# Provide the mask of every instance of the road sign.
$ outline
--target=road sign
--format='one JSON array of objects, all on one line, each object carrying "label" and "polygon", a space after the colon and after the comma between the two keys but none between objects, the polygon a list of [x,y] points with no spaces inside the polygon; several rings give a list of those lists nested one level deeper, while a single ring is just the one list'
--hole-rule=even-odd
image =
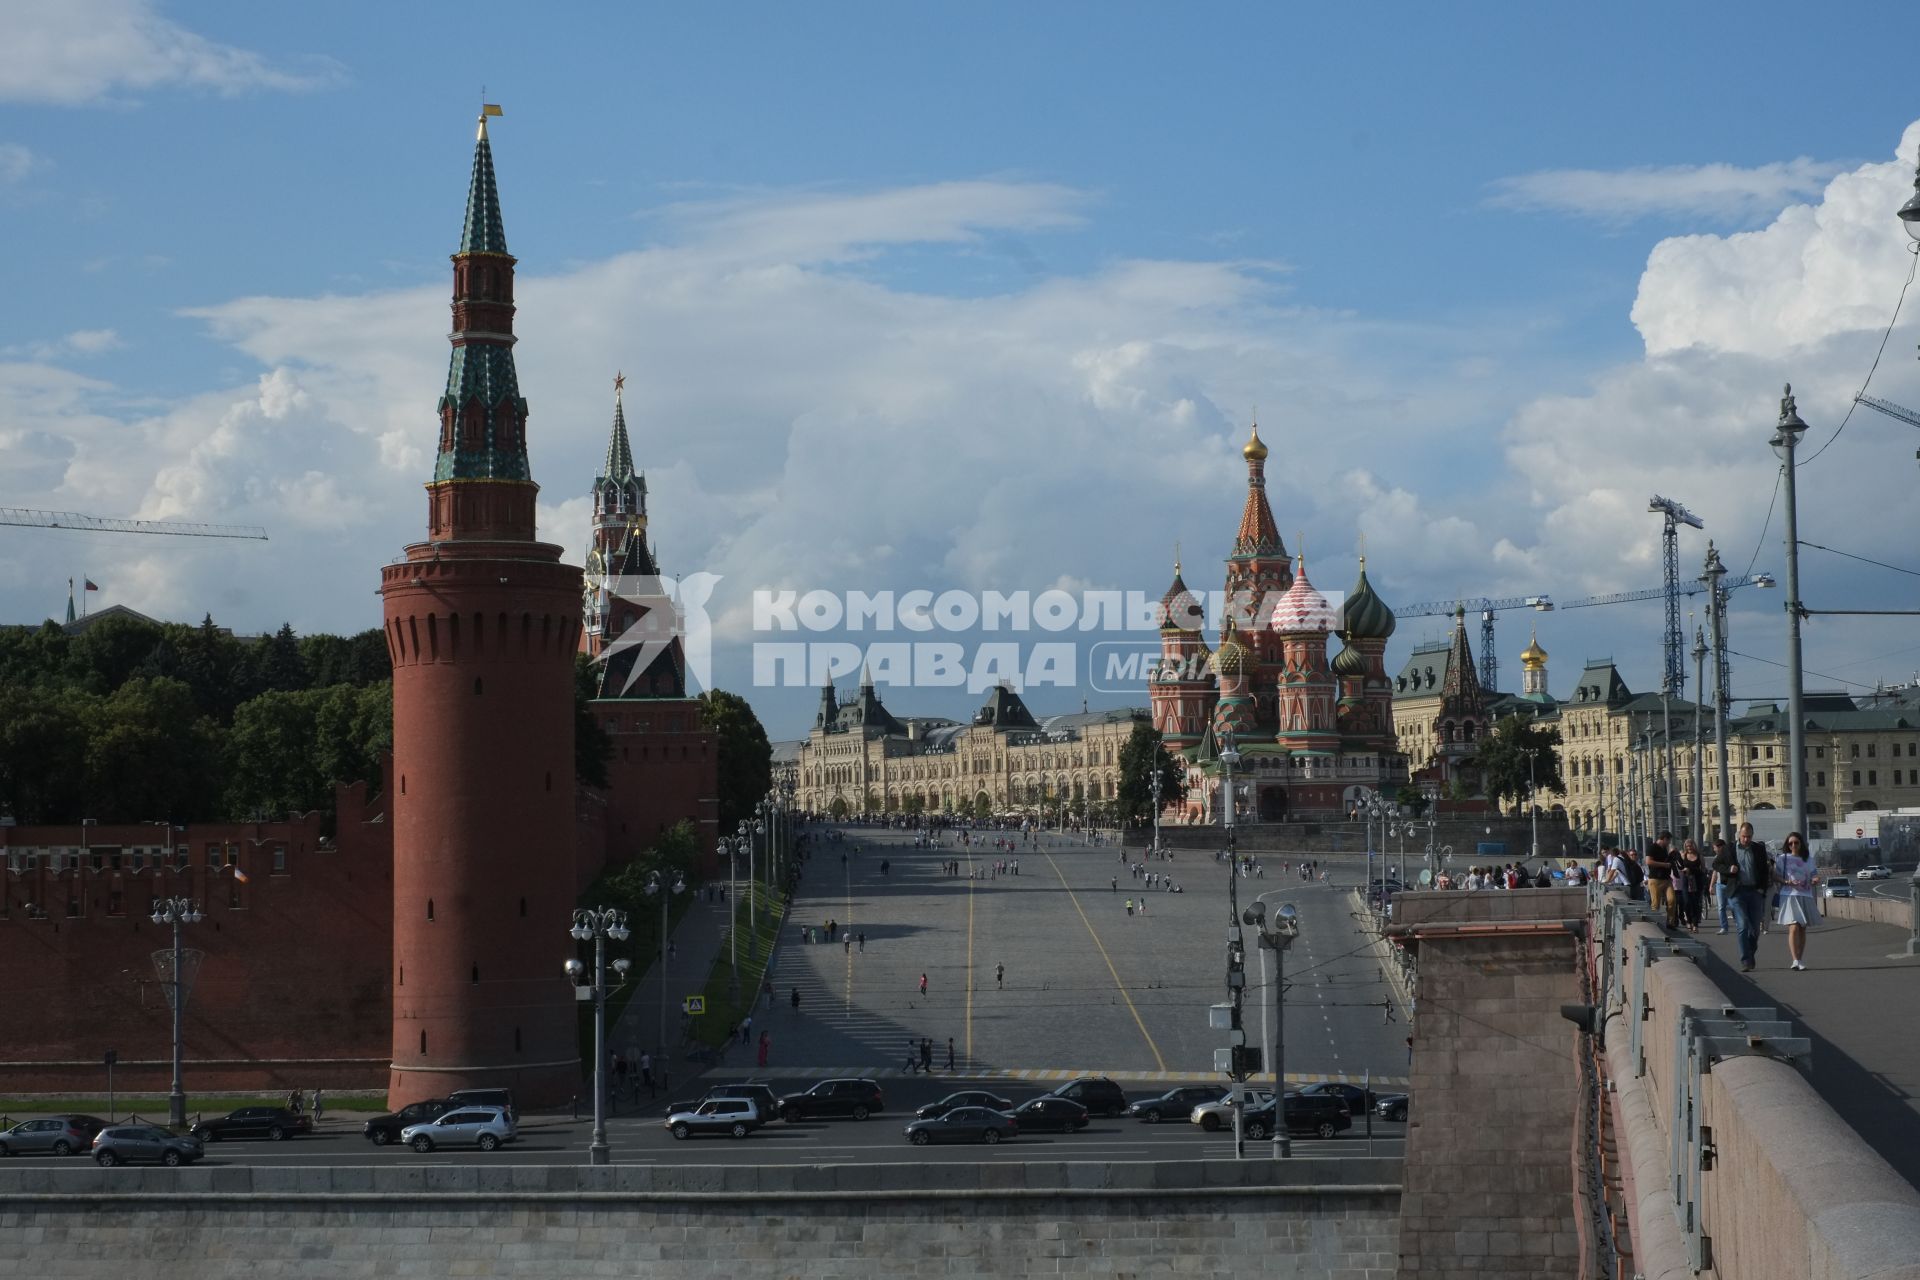
[{"label": "road sign", "polygon": [[704,996],[686,996],[683,1001],[683,1012],[689,1015],[703,1015],[706,1009]]}]

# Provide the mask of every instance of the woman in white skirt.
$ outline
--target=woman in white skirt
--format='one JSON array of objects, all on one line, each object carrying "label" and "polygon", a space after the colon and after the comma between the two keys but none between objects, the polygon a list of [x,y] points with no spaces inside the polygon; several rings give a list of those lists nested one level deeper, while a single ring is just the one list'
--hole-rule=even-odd
[{"label": "woman in white skirt", "polygon": [[1807,931],[1817,918],[1815,888],[1819,880],[1815,866],[1809,856],[1804,836],[1796,832],[1786,835],[1783,851],[1776,860],[1775,875],[1779,890],[1777,922],[1786,927],[1792,970],[1805,970],[1804,954]]}]

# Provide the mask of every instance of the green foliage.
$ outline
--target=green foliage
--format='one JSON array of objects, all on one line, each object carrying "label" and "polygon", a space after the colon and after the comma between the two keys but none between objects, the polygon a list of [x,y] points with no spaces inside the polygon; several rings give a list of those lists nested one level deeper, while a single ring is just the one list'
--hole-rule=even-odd
[{"label": "green foliage", "polygon": [[605,789],[610,785],[608,769],[613,749],[612,740],[591,713],[590,704],[597,695],[600,672],[590,657],[576,654],[574,678],[576,780],[581,784]]},{"label": "green foliage", "polygon": [[1125,819],[1132,820],[1151,815],[1153,800],[1152,780],[1155,767],[1160,771],[1162,804],[1178,806],[1186,797],[1186,772],[1180,760],[1164,748],[1161,734],[1149,721],[1141,720],[1136,723],[1120,754],[1119,808]]},{"label": "green foliage", "polygon": [[984,793],[978,793],[975,798],[973,806],[973,814],[976,819],[986,819],[992,816],[992,808],[989,796]]},{"label": "green foliage", "polygon": [[342,685],[330,689],[263,693],[240,706],[226,740],[226,810],[235,817],[274,816],[331,808],[334,783],[377,778],[379,754],[391,747],[391,685],[360,689]]},{"label": "green foliage", "polygon": [[1515,715],[1504,718],[1478,743],[1472,763],[1482,779],[1483,794],[1498,804],[1508,799],[1527,800],[1532,766],[1531,782],[1538,792],[1565,793],[1556,749],[1562,741],[1558,728],[1538,726],[1527,718]]},{"label": "green foliage", "polygon": [[720,833],[729,834],[753,815],[754,807],[765,797],[772,784],[771,747],[766,734],[746,698],[715,688],[699,695],[701,723],[717,734],[718,820]]},{"label": "green foliage", "polygon": [[836,820],[843,820],[849,815],[849,808],[844,798],[836,795],[829,804],[829,815]]},{"label": "green foliage", "polygon": [[1396,802],[1414,817],[1423,816],[1430,805],[1430,800],[1424,791],[1414,785],[1406,785],[1399,789],[1395,797]]}]

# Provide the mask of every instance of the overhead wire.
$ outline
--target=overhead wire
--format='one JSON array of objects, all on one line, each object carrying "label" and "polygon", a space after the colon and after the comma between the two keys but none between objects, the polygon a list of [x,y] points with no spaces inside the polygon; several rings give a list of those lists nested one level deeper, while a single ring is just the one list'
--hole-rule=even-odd
[{"label": "overhead wire", "polygon": [[1835,442],[1850,420],[1859,402],[1859,397],[1864,396],[1883,355],[1903,305],[1905,296],[1915,277],[1916,270],[1920,270],[1920,244],[1908,246],[1912,260],[1908,275],[1902,285],[1891,317],[1884,331],[1873,361],[1856,397],[1849,405],[1845,414],[1831,436],[1814,453],[1799,461],[1798,465],[1804,466],[1816,459]]},{"label": "overhead wire", "polygon": [[1833,548],[1803,539],[1799,542],[1801,546],[1824,551],[1839,556],[1910,576],[1920,577],[1920,571],[1913,570]]}]

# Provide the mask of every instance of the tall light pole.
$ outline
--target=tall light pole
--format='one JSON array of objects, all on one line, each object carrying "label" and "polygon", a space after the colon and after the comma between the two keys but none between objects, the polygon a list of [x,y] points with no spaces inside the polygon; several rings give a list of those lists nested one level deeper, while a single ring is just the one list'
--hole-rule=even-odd
[{"label": "tall light pole", "polygon": [[1788,633],[1789,733],[1791,830],[1804,831],[1806,805],[1801,622],[1805,614],[1799,591],[1795,449],[1807,426],[1797,413],[1790,383],[1784,388],[1777,429],[1770,443],[1781,460],[1784,479]]},{"label": "tall light pole", "polygon": [[1236,1159],[1245,1157],[1244,1114],[1246,1069],[1244,1048],[1243,1003],[1245,977],[1244,944],[1237,901],[1237,884],[1239,877],[1235,832],[1237,803],[1233,772],[1240,759],[1231,734],[1227,734],[1219,754],[1222,773],[1221,817],[1225,832],[1229,870],[1229,922],[1227,956],[1227,984],[1230,1008],[1229,1060]]},{"label": "tall light pole", "polygon": [[729,980],[729,1000],[737,1006],[739,995],[737,929],[737,896],[735,870],[741,843],[732,837],[722,836],[717,839],[718,848],[727,858],[729,877],[728,900],[729,911],[728,938]]},{"label": "tall light pole", "polygon": [[[767,827],[763,818],[753,818],[742,822],[741,831],[747,842],[749,861],[748,896],[749,918],[750,962],[759,959],[759,946],[757,924],[757,879],[755,861],[757,837],[766,833]],[[764,802],[756,808],[756,813],[764,813]]]},{"label": "tall light pole", "polygon": [[[570,934],[578,942],[592,941],[594,945],[594,966],[591,992],[594,1009],[593,1129],[588,1150],[590,1164],[603,1165],[611,1162],[605,1123],[605,1084],[606,1054],[604,1046],[605,1005],[609,989],[606,982],[605,945],[607,940],[624,941],[630,936],[624,913],[616,909],[576,909]],[[565,972],[577,984],[585,968],[576,957],[566,960]],[[623,979],[630,962],[623,958],[615,961],[616,973]],[[662,1002],[664,1007],[666,974],[662,969]]]},{"label": "tall light pole", "polygon": [[1531,817],[1531,859],[1537,861],[1539,857],[1537,787],[1536,776],[1536,748],[1529,747],[1524,749],[1529,765],[1529,796],[1528,800]]},{"label": "tall light pole", "polygon": [[182,934],[183,926],[200,923],[204,917],[197,905],[188,897],[172,897],[158,901],[150,918],[155,925],[172,925],[171,968],[169,990],[172,1008],[172,1075],[169,1093],[169,1124],[177,1129],[186,1126],[186,1113],[183,1083],[183,1013],[189,985],[183,974],[184,954]]},{"label": "tall light pole", "polygon": [[[667,937],[670,897],[685,891],[685,879],[676,871],[670,886],[660,871],[656,870],[648,874],[643,890],[649,898],[657,897],[660,905],[660,924],[657,959],[661,982],[660,998],[658,1012],[658,1041],[662,1056],[666,1057],[666,1013],[668,1002]],[[737,992],[733,997],[737,1004]]]},{"label": "tall light pole", "polygon": [[1161,832],[1160,827],[1161,817],[1162,779],[1161,746],[1158,740],[1155,740],[1150,756],[1150,780],[1153,808],[1152,819],[1153,827],[1152,856],[1156,857],[1160,856]]},{"label": "tall light pole", "polygon": [[1693,727],[1692,811],[1688,828],[1701,845],[1703,852],[1710,853],[1704,791],[1704,724],[1701,712],[1705,708],[1704,664],[1708,651],[1702,631],[1697,626],[1695,643],[1691,653],[1695,663],[1695,689],[1696,703],[1692,717]]},{"label": "tall light pole", "polygon": [[1258,929],[1260,947],[1274,951],[1276,969],[1274,987],[1275,1033],[1272,1064],[1275,1080],[1275,1117],[1272,1136],[1274,1158],[1291,1158],[1291,1148],[1286,1116],[1286,1089],[1284,1072],[1284,961],[1286,952],[1299,933],[1298,912],[1292,903],[1282,903],[1269,921],[1265,902],[1256,899],[1242,917],[1243,923]]},{"label": "tall light pole", "polygon": [[1714,545],[1710,541],[1701,581],[1707,585],[1709,600],[1709,622],[1713,635],[1713,648],[1716,654],[1714,689],[1714,731],[1717,766],[1718,823],[1719,838],[1731,845],[1733,839],[1729,765],[1727,755],[1727,714],[1729,706],[1728,669],[1721,656],[1725,654],[1726,595],[1723,583],[1727,572]]}]

